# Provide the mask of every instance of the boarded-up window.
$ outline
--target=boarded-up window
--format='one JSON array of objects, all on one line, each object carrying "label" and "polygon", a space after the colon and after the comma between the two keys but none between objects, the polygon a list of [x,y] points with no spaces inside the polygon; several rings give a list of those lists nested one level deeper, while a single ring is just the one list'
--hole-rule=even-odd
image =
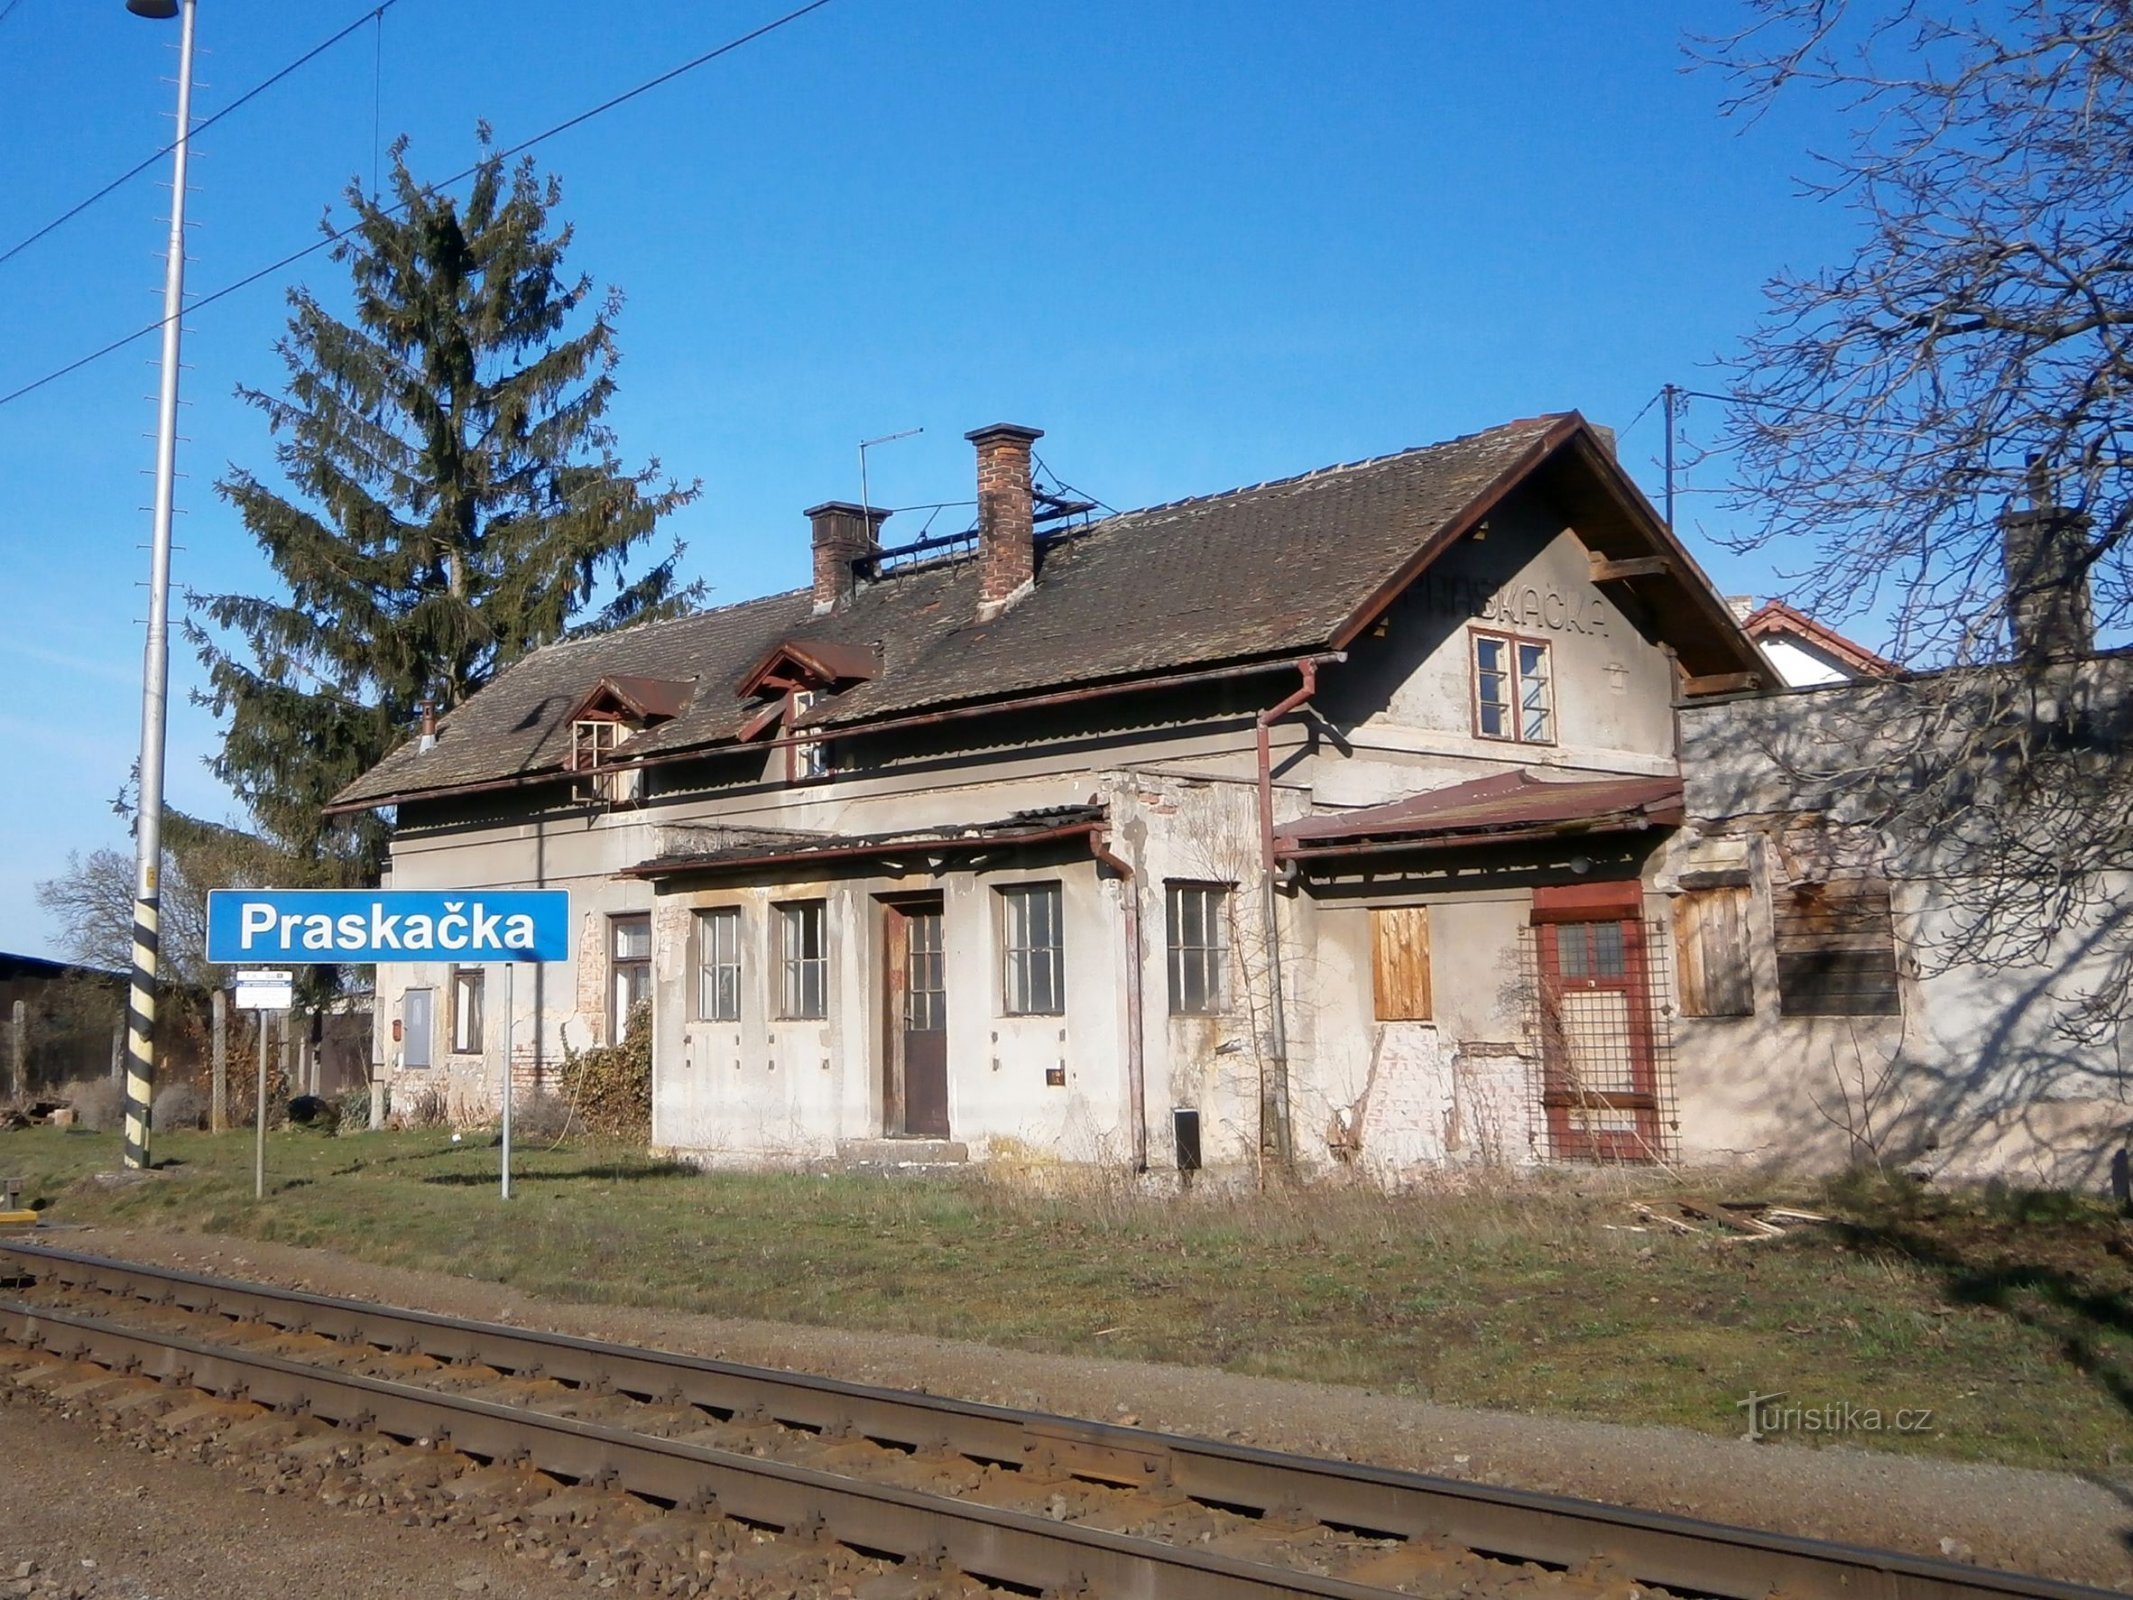
[{"label": "boarded-up window", "polygon": [[1692,1017],[1731,1017],[1753,1015],[1754,999],[1748,942],[1749,889],[1742,885],[1685,891],[1673,900],[1681,1014]]},{"label": "boarded-up window", "polygon": [[1381,1021],[1433,1019],[1428,911],[1426,907],[1387,907],[1372,909],[1373,983],[1376,1018]]},{"label": "boarded-up window", "polygon": [[1792,886],[1777,892],[1773,909],[1781,1010],[1788,1015],[1874,1016],[1900,1014],[1896,959],[1888,885],[1883,880],[1862,878]]}]

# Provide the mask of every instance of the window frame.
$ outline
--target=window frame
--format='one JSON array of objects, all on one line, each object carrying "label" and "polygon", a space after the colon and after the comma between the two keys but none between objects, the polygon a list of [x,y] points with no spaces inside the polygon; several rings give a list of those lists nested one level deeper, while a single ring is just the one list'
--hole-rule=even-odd
[{"label": "window frame", "polygon": [[[1065,1015],[1064,910],[1063,887],[1059,880],[1000,885],[995,891],[999,910],[1000,1002],[1003,1016],[1013,1017]],[[1027,943],[1030,929],[1028,906],[1040,899],[1050,904],[1050,944]],[[1033,959],[1040,957],[1050,990],[1049,996],[1037,995]]]},{"label": "window frame", "polygon": [[[817,898],[777,903],[774,907],[777,944],[777,1018],[786,1021],[823,1021],[828,1019],[830,986],[828,900]],[[806,945],[804,921],[811,913],[818,955],[793,954],[795,928],[800,928],[802,952]],[[809,998],[806,992],[807,968],[817,968],[815,1010],[806,1010]]]},{"label": "window frame", "polygon": [[[1236,884],[1217,880],[1165,880],[1166,959],[1170,1016],[1220,1016],[1229,1014],[1232,1006],[1230,911]],[[1200,896],[1201,943],[1185,943],[1181,914],[1186,897]],[[1186,977],[1195,964],[1202,989],[1201,1004],[1188,1004]]]},{"label": "window frame", "polygon": [[[448,988],[448,1054],[481,1056],[485,1050],[485,1006],[486,996],[485,973],[481,967],[456,965],[451,970]],[[472,995],[471,1030],[467,1025],[469,1019],[468,992]]]},{"label": "window frame", "polygon": [[[606,993],[608,1017],[608,1038],[611,1043],[618,1043],[625,1039],[629,1014],[639,1002],[651,1000],[653,989],[653,947],[652,920],[649,912],[611,913],[607,920],[607,972]],[[641,957],[625,957],[619,953],[619,941],[625,925],[641,924],[645,937],[645,954]],[[618,1006],[618,983],[625,970],[642,970],[642,990],[626,1005]]]},{"label": "window frame", "polygon": [[[834,776],[829,742],[825,737],[797,741],[786,746],[786,776],[789,784],[825,783]],[[787,734],[796,735],[797,718],[828,697],[828,691],[816,688],[796,688],[788,691],[784,722]]]},{"label": "window frame", "polygon": [[[691,966],[695,976],[691,1020],[720,1023],[736,1023],[741,1020],[743,969],[743,913],[738,906],[697,907],[692,914]],[[712,929],[730,929],[730,959],[717,959],[722,955]],[[730,979],[722,984],[712,975],[730,972]]]},{"label": "window frame", "polygon": [[[1492,742],[1552,747],[1559,744],[1557,706],[1551,640],[1494,629],[1469,627],[1467,653],[1471,726],[1474,737]],[[1499,643],[1505,650],[1505,663],[1500,675],[1507,685],[1508,699],[1503,702],[1506,732],[1488,733],[1483,724],[1481,644],[1485,641]],[[1519,660],[1521,648],[1539,651],[1542,669],[1538,676],[1547,700],[1541,712],[1546,732],[1536,737],[1525,734],[1525,684],[1530,676]]]}]

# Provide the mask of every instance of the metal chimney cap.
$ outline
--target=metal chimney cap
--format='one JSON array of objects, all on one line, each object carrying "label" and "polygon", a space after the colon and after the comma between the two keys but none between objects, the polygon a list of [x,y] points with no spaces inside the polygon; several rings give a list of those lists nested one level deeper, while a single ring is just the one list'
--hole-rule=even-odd
[{"label": "metal chimney cap", "polygon": [[180,11],[178,0],[126,0],[127,10],[134,15],[153,20],[167,20],[177,17]]}]

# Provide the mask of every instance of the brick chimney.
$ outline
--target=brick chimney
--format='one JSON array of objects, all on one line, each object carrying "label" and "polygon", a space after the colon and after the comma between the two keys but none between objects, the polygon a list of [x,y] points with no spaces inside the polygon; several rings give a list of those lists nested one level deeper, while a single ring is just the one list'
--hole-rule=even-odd
[{"label": "brick chimney", "polygon": [[853,503],[832,501],[815,506],[804,513],[811,521],[813,562],[813,611],[819,615],[842,607],[851,601],[856,585],[855,564],[877,554],[879,529],[891,512],[878,508],[867,508]]},{"label": "brick chimney", "polygon": [[999,615],[1029,588],[1035,577],[1035,559],[1030,448],[1043,430],[1000,422],[965,434],[976,448],[980,585],[978,614],[981,621]]},{"label": "brick chimney", "polygon": [[2042,474],[2032,472],[2029,508],[2008,507],[1999,518],[2009,634],[2017,660],[2034,663],[2090,654],[2094,648],[2094,629],[2088,575],[2090,521],[2082,512],[2059,506]]}]

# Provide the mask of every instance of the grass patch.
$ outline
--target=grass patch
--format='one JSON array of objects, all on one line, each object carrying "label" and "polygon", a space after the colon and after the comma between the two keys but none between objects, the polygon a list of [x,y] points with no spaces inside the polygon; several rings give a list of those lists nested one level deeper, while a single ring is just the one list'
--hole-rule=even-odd
[{"label": "grass patch", "polygon": [[1630,1231],[1629,1192],[1565,1175],[1528,1188],[1395,1198],[1348,1190],[1162,1200],[1095,1182],[1086,1193],[1046,1197],[972,1178],[951,1182],[786,1174],[710,1174],[601,1144],[521,1152],[510,1206],[498,1203],[493,1146],[434,1132],[272,1138],[268,1201],[252,1202],[249,1137],[166,1134],[156,1148],[172,1164],[149,1181],[104,1188],[87,1176],[114,1163],[114,1137],[40,1128],[0,1134],[0,1165],[57,1219],[122,1223],[327,1246],[370,1261],[460,1274],[562,1299],[962,1338],[1031,1351],[1130,1357],[1351,1384],[1451,1403],[1740,1434],[1745,1394],[1782,1392],[1796,1404],[1932,1411],[1930,1432],[1849,1432],[1846,1444],[2089,1472],[2113,1467],[2133,1409],[2133,1230],[2096,1204],[2063,1196],[1941,1195],[1902,1186],[1855,1185],[1813,1198],[1842,1223],[1745,1246]]}]

